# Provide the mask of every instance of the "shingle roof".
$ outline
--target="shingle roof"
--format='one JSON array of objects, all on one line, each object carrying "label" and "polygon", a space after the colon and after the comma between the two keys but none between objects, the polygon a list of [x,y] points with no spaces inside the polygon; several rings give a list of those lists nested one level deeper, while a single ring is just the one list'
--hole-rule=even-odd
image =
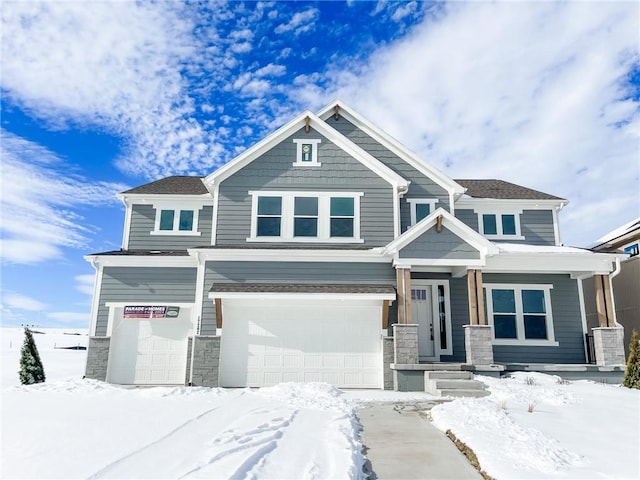
[{"label": "shingle roof", "polygon": [[214,283],[209,292],[218,293],[238,292],[247,293],[346,293],[369,294],[390,294],[395,295],[396,291],[394,287],[390,285],[337,284],[329,284],[325,285],[311,284],[279,284],[265,283],[261,284],[253,283]]},{"label": "shingle roof", "polygon": [[493,179],[480,180],[472,179],[456,179],[455,181],[467,189],[465,194],[472,197],[481,198],[506,199],[523,199],[546,200],[565,200],[565,199],[542,192],[501,180]]},{"label": "shingle roof", "polygon": [[209,192],[204,185],[200,176],[171,176],[121,192],[124,194],[163,194],[186,195],[201,195]]}]

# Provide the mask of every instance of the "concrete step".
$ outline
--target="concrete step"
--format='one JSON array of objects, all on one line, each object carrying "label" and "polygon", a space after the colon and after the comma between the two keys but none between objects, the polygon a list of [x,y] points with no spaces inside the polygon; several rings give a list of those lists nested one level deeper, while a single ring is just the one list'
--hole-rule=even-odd
[{"label": "concrete step", "polygon": [[452,389],[475,390],[484,390],[484,383],[474,380],[441,379],[433,379],[428,382],[432,384],[432,388],[439,389]]},{"label": "concrete step", "polygon": [[469,367],[465,364],[459,363],[420,363],[421,370],[430,371],[461,371]]},{"label": "concrete step", "polygon": [[455,379],[468,380],[473,378],[473,374],[468,371],[425,371],[425,381],[432,379]]},{"label": "concrete step", "polygon": [[483,390],[478,390],[474,389],[470,390],[460,389],[439,389],[437,395],[441,396],[458,397],[473,397],[477,398],[486,396],[490,395],[490,392]]}]

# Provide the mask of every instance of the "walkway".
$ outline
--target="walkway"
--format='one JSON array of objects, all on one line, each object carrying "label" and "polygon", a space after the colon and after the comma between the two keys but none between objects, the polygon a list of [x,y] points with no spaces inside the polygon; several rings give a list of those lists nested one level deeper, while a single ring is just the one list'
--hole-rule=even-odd
[{"label": "walkway", "polygon": [[394,480],[425,479],[457,479],[483,479],[447,437],[418,412],[428,409],[431,405],[387,404],[367,406],[361,409],[358,414],[363,430],[363,441],[366,454],[369,460],[370,479]]}]

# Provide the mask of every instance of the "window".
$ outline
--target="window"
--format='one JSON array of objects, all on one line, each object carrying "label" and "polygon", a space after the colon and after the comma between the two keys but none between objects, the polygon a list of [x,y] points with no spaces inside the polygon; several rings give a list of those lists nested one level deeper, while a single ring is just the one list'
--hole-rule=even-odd
[{"label": "window", "polygon": [[279,237],[281,233],[282,203],[281,197],[258,197],[257,224],[257,236],[272,236]]},{"label": "window", "polygon": [[420,221],[425,218],[433,212],[436,208],[437,199],[417,198],[411,198],[406,200],[410,204],[411,226],[416,224]]},{"label": "window", "polygon": [[293,139],[293,141],[296,145],[296,153],[295,162],[292,163],[293,166],[301,166],[305,167],[314,166],[321,166],[318,160],[318,145],[322,141],[319,139]]},{"label": "window", "polygon": [[635,243],[624,247],[624,254],[628,254],[632,257],[640,254],[639,243]]},{"label": "window", "polygon": [[550,291],[553,285],[524,285],[502,284],[485,284],[487,316],[494,329],[494,344],[501,345],[521,344],[538,345],[559,345],[555,342],[551,309]]},{"label": "window", "polygon": [[354,236],[354,199],[349,197],[332,197],[330,200],[330,237],[347,237],[349,238]]},{"label": "window", "polygon": [[153,235],[200,235],[197,229],[198,210],[188,209],[162,208],[164,207],[154,205],[156,212],[155,229],[150,233]]},{"label": "window", "polygon": [[253,241],[325,242],[332,243],[362,243],[360,236],[360,197],[364,194],[359,192],[275,192],[249,192],[253,199],[253,207],[251,236],[246,240]]},{"label": "window", "polygon": [[490,238],[497,239],[524,239],[520,230],[520,212],[497,213],[491,212],[478,212],[480,233]]},{"label": "window", "polygon": [[294,237],[317,237],[318,233],[318,197],[294,197]]}]

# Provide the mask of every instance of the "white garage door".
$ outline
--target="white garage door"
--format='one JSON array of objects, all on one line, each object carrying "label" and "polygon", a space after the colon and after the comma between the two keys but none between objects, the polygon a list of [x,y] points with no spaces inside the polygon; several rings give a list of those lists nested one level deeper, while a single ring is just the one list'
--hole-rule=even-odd
[{"label": "white garage door", "polygon": [[381,314],[381,301],[288,301],[223,299],[223,323],[220,359],[220,384],[225,387],[264,386],[285,382],[324,382],[347,388],[382,388]]},{"label": "white garage door", "polygon": [[109,358],[108,378],[110,382],[119,384],[154,385],[181,385],[185,384],[188,340],[192,327],[189,308],[181,308],[178,318],[154,318],[150,319],[130,318],[123,318],[123,308],[117,308],[115,314]]}]

